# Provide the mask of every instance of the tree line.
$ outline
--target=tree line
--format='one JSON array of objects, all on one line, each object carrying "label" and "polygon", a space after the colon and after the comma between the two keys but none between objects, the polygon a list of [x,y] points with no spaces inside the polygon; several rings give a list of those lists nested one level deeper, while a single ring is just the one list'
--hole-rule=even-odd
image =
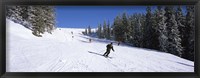
[{"label": "tree line", "polygon": [[164,52],[170,53],[180,57],[188,59],[194,61],[194,30],[195,26],[194,21],[194,6],[186,6],[186,12],[183,12],[183,7],[181,6],[157,6],[155,10],[152,11],[152,7],[147,5],[146,9],[146,13],[136,13],[129,15],[125,12],[123,14],[116,16],[112,25],[111,27],[109,23],[109,22],[104,21],[104,23],[103,24],[99,24],[96,33],[98,38],[102,38],[109,39],[129,44],[133,46],[138,47],[152,49],[158,50]]},{"label": "tree line", "polygon": [[31,30],[32,30],[32,34],[36,36],[41,37],[41,33],[42,34],[45,32],[51,33],[55,28],[55,14],[54,7],[52,6],[6,6],[6,17],[7,19],[11,19],[13,21],[22,25]]}]

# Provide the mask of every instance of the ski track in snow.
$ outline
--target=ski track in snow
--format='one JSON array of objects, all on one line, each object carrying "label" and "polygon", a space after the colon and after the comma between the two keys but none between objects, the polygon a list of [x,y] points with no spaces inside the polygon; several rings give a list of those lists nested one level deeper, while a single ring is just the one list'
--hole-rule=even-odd
[{"label": "ski track in snow", "polygon": [[[6,71],[9,72],[194,72],[194,62],[166,53],[153,50],[131,47],[123,44],[118,46],[114,43],[115,52],[111,51],[108,58],[101,55],[106,51],[106,45],[111,42],[110,40],[100,39],[85,36],[81,34],[84,29],[66,28],[58,28],[54,30],[52,34],[45,33],[42,37],[37,37],[33,36],[31,31],[18,24],[15,23],[9,20],[6,20],[7,24],[7,39],[6,66]],[[89,38],[91,38],[93,42],[89,43]],[[71,31],[74,31],[72,36]],[[74,36],[74,38],[71,37]]]}]

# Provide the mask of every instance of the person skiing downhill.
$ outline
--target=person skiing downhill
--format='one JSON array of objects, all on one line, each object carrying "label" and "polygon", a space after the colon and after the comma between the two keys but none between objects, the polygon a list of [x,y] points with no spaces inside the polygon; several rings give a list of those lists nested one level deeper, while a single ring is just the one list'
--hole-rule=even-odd
[{"label": "person skiing downhill", "polygon": [[92,40],[93,39],[89,39],[90,44]]},{"label": "person skiing downhill", "polygon": [[102,55],[108,57],[109,54],[111,49],[112,49],[114,53],[113,44],[112,46],[113,43],[112,42],[106,46],[107,48],[106,52]]}]

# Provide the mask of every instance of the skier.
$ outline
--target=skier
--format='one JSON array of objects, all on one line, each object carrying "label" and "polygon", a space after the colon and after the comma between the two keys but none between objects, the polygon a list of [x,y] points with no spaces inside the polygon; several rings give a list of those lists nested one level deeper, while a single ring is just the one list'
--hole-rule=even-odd
[{"label": "skier", "polygon": [[74,38],[73,33],[71,30],[72,38]]},{"label": "skier", "polygon": [[109,54],[111,49],[112,49],[114,53],[113,44],[112,46],[113,43],[112,42],[106,46],[107,48],[106,52],[102,55],[108,57]]},{"label": "skier", "polygon": [[93,39],[89,39],[90,44],[92,40]]},{"label": "skier", "polygon": [[118,47],[120,45],[120,41],[118,41]]},{"label": "skier", "polygon": [[73,32],[71,31],[72,36],[73,34]]}]

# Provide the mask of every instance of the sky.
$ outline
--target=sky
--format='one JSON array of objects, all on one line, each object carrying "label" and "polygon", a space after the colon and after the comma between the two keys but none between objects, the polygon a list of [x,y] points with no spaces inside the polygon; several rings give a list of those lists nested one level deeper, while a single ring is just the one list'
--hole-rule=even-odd
[{"label": "sky", "polygon": [[[117,15],[120,15],[125,12],[129,15],[133,14],[134,13],[146,13],[146,6],[55,6],[56,16],[56,25],[57,27],[66,28],[85,28],[89,26],[93,27],[91,28],[95,28],[99,25],[97,24],[103,24],[104,21],[108,22],[109,21],[111,25],[113,23],[114,19]],[[153,10],[157,7],[154,6],[153,8],[152,6],[152,10]]]},{"label": "sky", "polygon": [[124,12],[128,13],[126,14],[139,13],[145,13],[146,11],[146,7],[144,6],[57,6],[55,7],[56,13],[56,24],[58,27],[67,28],[85,28],[89,26],[89,25],[93,28],[97,27],[99,23],[103,24],[104,21],[112,23],[114,19],[117,15],[122,14]]}]

